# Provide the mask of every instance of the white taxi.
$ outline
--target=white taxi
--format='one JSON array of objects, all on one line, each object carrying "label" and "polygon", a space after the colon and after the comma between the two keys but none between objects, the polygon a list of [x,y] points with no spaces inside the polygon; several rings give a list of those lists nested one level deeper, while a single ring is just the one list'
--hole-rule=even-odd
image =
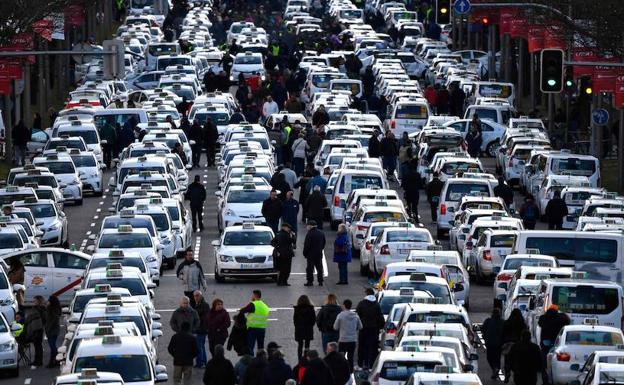
[{"label": "white taxi", "polygon": [[82,152],[77,149],[70,149],[69,154],[74,163],[83,186],[83,191],[90,191],[96,196],[102,196],[104,189],[103,174],[103,170],[106,166],[102,163],[98,163],[95,155],[91,152]]},{"label": "white taxi", "polygon": [[511,253],[511,249],[517,235],[515,231],[505,230],[492,230],[488,229],[483,232],[477,241],[474,247],[476,248],[474,264],[476,280],[479,283],[486,279],[491,279],[495,277],[495,267],[500,268],[506,256]]},{"label": "white taxi", "polygon": [[215,281],[224,282],[226,277],[246,277],[263,278],[268,277],[277,278],[277,272],[274,267],[272,254],[274,249],[271,244],[274,234],[270,227],[246,222],[240,225],[226,227],[220,239],[212,242],[214,248],[215,266]]},{"label": "white taxi", "polygon": [[31,212],[36,221],[37,228],[44,233],[41,237],[41,245],[46,246],[68,246],[68,228],[67,219],[65,213],[59,210],[58,206],[52,200],[42,199],[35,199],[29,198],[23,201],[15,202],[13,206],[28,208]]},{"label": "white taxi", "polygon": [[403,385],[410,377],[412,373],[419,372],[433,372],[436,366],[445,365],[446,362],[441,352],[409,352],[381,351],[370,371],[368,379],[371,384],[384,385]]},{"label": "white taxi", "polygon": [[[369,263],[372,261],[374,256],[373,251],[373,243],[381,231],[385,228],[407,226],[411,229],[415,227],[411,222],[378,222],[376,223],[371,223],[364,235],[362,239],[356,237],[355,242],[352,246],[353,250],[359,250],[360,258],[360,275],[366,276],[370,271]],[[360,248],[357,248],[358,244]]]},{"label": "white taxi", "polygon": [[140,271],[143,277],[146,282],[153,282],[159,285],[160,277],[159,270],[156,268],[149,268],[145,260],[138,251],[116,250],[111,250],[107,253],[94,253],[88,266],[87,271],[87,275],[90,270],[98,268],[105,268],[111,264],[117,264],[121,268],[129,267],[136,268]]},{"label": "white taxi", "polygon": [[501,294],[506,294],[509,288],[509,284],[513,277],[516,270],[522,266],[528,266],[555,267],[559,266],[558,260],[554,257],[540,254],[538,252],[531,254],[511,254],[506,256],[501,266],[493,268],[493,272],[496,273],[493,286],[494,290],[494,297],[498,299]]},{"label": "white taxi", "polygon": [[155,223],[159,238],[159,243],[162,255],[162,264],[166,264],[168,268],[172,268],[175,266],[176,256],[176,248],[171,219],[168,211],[162,204],[162,200],[159,198],[152,198],[146,202],[136,201],[133,210],[136,215],[146,215],[151,217]]},{"label": "white taxi", "polygon": [[356,240],[363,240],[366,232],[372,223],[387,222],[408,222],[408,217],[405,211],[402,201],[398,200],[398,202],[390,201],[377,201],[365,200],[355,213],[352,221],[348,228],[350,236],[351,244],[355,244]]},{"label": "white taxi", "polygon": [[66,154],[58,153],[56,154],[50,154],[44,157],[35,157],[33,160],[33,165],[41,167],[46,167],[54,174],[56,178],[65,201],[71,201],[78,205],[82,205],[83,193],[83,184],[77,170],[71,157]]},{"label": "white taxi", "polygon": [[12,333],[12,332],[20,329],[20,325],[10,324],[7,320],[4,314],[0,314],[0,370],[4,371],[8,371],[11,377],[18,377],[19,375],[18,348],[17,343]]},{"label": "white taxi", "polygon": [[401,227],[390,227],[382,229],[373,243],[373,252],[372,265],[370,260],[369,267],[374,274],[381,274],[381,272],[388,263],[403,261],[407,258],[411,250],[424,250],[429,246],[434,244],[433,238],[426,228],[411,228],[406,225]]},{"label": "white taxi", "polygon": [[78,373],[69,374],[57,376],[53,385],[75,385],[83,381],[99,381],[108,385],[124,385],[122,377],[118,373],[98,371],[96,369],[88,368],[82,370]]},{"label": "white taxi", "polygon": [[119,287],[113,287],[109,284],[96,284],[95,287],[87,289],[81,289],[76,291],[74,297],[68,307],[63,307],[62,312],[70,318],[75,319],[80,319],[87,304],[94,298],[102,298],[112,294],[122,297],[129,297],[130,293],[128,289]]},{"label": "white taxi", "polygon": [[405,385],[439,385],[443,384],[464,385],[481,385],[482,383],[479,377],[476,373],[457,373],[453,372],[451,373],[447,372],[443,373],[436,372],[432,373],[414,373],[406,383]]},{"label": "white taxi", "polygon": [[157,286],[154,283],[145,281],[145,280],[139,269],[132,267],[122,266],[118,263],[111,263],[106,266],[108,267],[92,269],[86,274],[82,287],[87,289],[92,288],[99,284],[108,284],[112,287],[119,287],[128,289],[132,297],[139,301],[150,315],[154,313],[154,307],[152,301],[154,294],[153,289]]},{"label": "white taxi", "polygon": [[272,188],[269,186],[259,186],[249,183],[242,186],[232,186],[224,197],[223,203],[218,216],[218,230],[222,231],[229,226],[241,224],[244,222],[251,222],[257,224],[261,224],[266,221],[262,214],[262,205],[264,200],[268,198]]}]

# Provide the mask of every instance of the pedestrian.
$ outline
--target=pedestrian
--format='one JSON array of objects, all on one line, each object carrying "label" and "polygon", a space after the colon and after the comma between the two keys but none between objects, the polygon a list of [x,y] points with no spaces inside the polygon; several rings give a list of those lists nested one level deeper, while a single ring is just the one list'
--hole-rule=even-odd
[{"label": "pedestrian", "polygon": [[247,369],[254,357],[251,354],[245,341],[244,348],[242,354],[239,359],[234,368],[236,379],[236,383],[239,384],[241,383]]},{"label": "pedestrian", "polygon": [[49,120],[49,125],[52,126],[53,126],[55,121],[58,116],[58,112],[52,107],[51,107],[47,109]]},{"label": "pedestrian", "polygon": [[285,162],[283,167],[280,171],[280,173],[284,175],[284,179],[287,184],[288,184],[289,188],[283,192],[294,190],[295,184],[297,183],[298,179],[297,173],[291,168],[291,163],[289,162]]},{"label": "pedestrian", "polygon": [[422,187],[422,183],[418,169],[418,162],[417,158],[411,158],[402,169],[401,176],[402,174],[401,185],[404,191],[404,195],[407,205],[408,211],[417,223],[419,222],[418,206],[419,200],[419,192]]},{"label": "pedestrian", "polygon": [[226,359],[224,356],[224,346],[218,343],[214,348],[214,352],[212,354],[212,358],[207,362],[203,377],[203,385],[235,385],[237,382],[234,368],[230,360]]},{"label": "pedestrian", "polygon": [[325,195],[325,191],[327,186],[327,182],[323,176],[321,176],[319,170],[314,169],[314,174],[313,176],[308,183],[306,187],[309,192],[312,193],[315,186],[319,186],[321,194]]},{"label": "pedestrian", "polygon": [[114,157],[113,152],[114,145],[117,141],[116,128],[114,124],[109,121],[105,121],[105,122],[100,130],[100,139],[107,142],[102,143],[102,152],[104,164],[109,168],[111,167],[111,162]]},{"label": "pedestrian", "polygon": [[248,341],[248,345],[251,352],[253,352],[256,345],[257,345],[258,349],[264,349],[264,342],[269,314],[270,310],[268,305],[262,301],[262,295],[261,291],[256,289],[257,290],[253,290],[250,303],[240,310],[239,315],[246,317],[246,321]]},{"label": "pedestrian", "polygon": [[436,97],[437,113],[439,115],[447,115],[449,111],[450,95],[448,89],[442,86],[437,89]]},{"label": "pedestrian", "polygon": [[273,259],[274,267],[278,272],[277,286],[291,286],[288,283],[288,279],[290,275],[292,263],[292,259],[294,256],[294,249],[296,245],[296,235],[292,230],[292,226],[287,222],[283,221],[280,231],[275,236],[271,242],[271,244],[274,248],[273,255]]},{"label": "pedestrian", "polygon": [[224,307],[223,299],[216,298],[212,301],[212,305],[207,314],[207,333],[209,344],[209,350],[212,356],[217,345],[223,345],[226,343],[228,336],[228,330],[231,324],[230,315]]},{"label": "pedestrian", "polygon": [[324,275],[323,264],[324,249],[326,241],[324,233],[317,228],[317,223],[313,220],[309,220],[307,223],[307,233],[304,242],[303,255],[306,260],[306,282],[303,286],[313,286],[314,275],[314,271],[316,269],[318,285],[323,286]]},{"label": "pedestrian", "polygon": [[43,345],[42,347],[44,333],[44,329],[46,325],[46,318],[47,312],[44,303],[44,298],[37,294],[34,298],[34,305],[26,314],[25,328],[27,335],[27,339],[32,342],[35,352],[35,357],[32,363],[33,366],[43,366]]},{"label": "pedestrian", "polygon": [[185,258],[178,266],[176,271],[176,275],[184,284],[184,294],[190,301],[191,306],[195,308],[195,302],[193,296],[194,291],[199,290],[206,290],[206,283],[203,268],[198,260],[195,261],[193,249],[190,247],[186,249]]},{"label": "pedestrian", "polygon": [[190,207],[191,211],[192,223],[193,232],[196,232],[198,227],[200,231],[203,231],[203,206],[206,199],[206,190],[204,186],[200,180],[200,175],[194,175],[194,181],[189,185],[185,194],[185,200],[190,200]]},{"label": "pedestrian", "polygon": [[337,316],[333,326],[334,330],[338,331],[339,337],[338,341],[339,345],[339,351],[344,354],[348,361],[350,370],[353,371],[354,365],[354,358],[355,350],[358,338],[358,333],[363,327],[362,323],[357,313],[351,311],[352,305],[352,301],[346,298],[343,302],[343,310]]},{"label": "pedestrian", "polygon": [[501,198],[504,202],[509,210],[513,204],[514,200],[514,196],[512,188],[506,184],[504,179],[501,175],[498,178],[498,184],[493,190],[495,196]]},{"label": "pedestrian", "polygon": [[372,288],[365,288],[365,298],[360,301],[356,307],[356,312],[361,320],[362,328],[359,332],[358,341],[358,366],[370,370],[378,355],[378,338],[380,331],[384,326],[385,322],[379,303],[377,301]]},{"label": "pedestrian", "polygon": [[[268,362],[264,372],[265,385],[284,385],[286,381],[293,378],[292,368],[285,362],[284,356],[281,350],[278,350],[282,347],[271,341],[268,346],[267,344]],[[269,348],[269,345],[274,345]]]},{"label": "pedestrian", "polygon": [[523,222],[523,227],[528,230],[533,230],[539,218],[539,208],[534,201],[534,198],[532,194],[528,194],[525,198],[525,203],[520,207],[519,214]]},{"label": "pedestrian", "polygon": [[338,343],[336,342],[329,342],[326,347],[327,353],[323,360],[329,368],[334,380],[334,385],[344,385],[348,383],[351,375],[351,371],[348,360],[345,357],[343,353],[339,352]]},{"label": "pedestrian", "polygon": [[301,176],[304,170],[306,158],[306,155],[310,148],[305,138],[305,133],[300,133],[297,139],[292,143],[293,160],[294,170],[297,176]]},{"label": "pedestrian", "polygon": [[165,119],[165,122],[169,124],[171,130],[173,130],[177,129],[177,127],[171,115],[167,115]]},{"label": "pedestrian", "polygon": [[425,99],[426,99],[429,105],[431,110],[435,113],[437,113],[437,93],[433,85],[428,85],[425,90],[424,95]]},{"label": "pedestrian", "polygon": [[282,202],[278,198],[278,194],[276,189],[271,189],[269,198],[268,198],[263,201],[261,212],[266,221],[268,226],[272,229],[274,233],[277,233],[279,229],[279,221],[282,215]]},{"label": "pedestrian", "polygon": [[433,225],[437,223],[437,211],[440,200],[440,195],[444,184],[439,178],[439,174],[436,170],[432,175],[432,179],[427,185],[426,189],[427,199],[430,205],[432,221]]},{"label": "pedestrian", "polygon": [[270,115],[275,114],[279,112],[279,108],[277,104],[273,99],[271,95],[268,95],[266,98],[262,108],[262,115],[265,119],[269,119]]},{"label": "pedestrian", "polygon": [[316,315],[314,310],[314,306],[307,295],[302,295],[298,298],[297,303],[294,307],[293,321],[295,330],[295,340],[297,343],[297,352],[299,360],[303,355],[304,349],[306,350],[310,348],[310,343],[313,338],[313,330],[316,319]]},{"label": "pedestrian", "polygon": [[170,152],[179,156],[184,166],[186,166],[189,162],[189,160],[186,155],[183,148],[182,144],[178,142],[178,143],[175,144],[174,149]]},{"label": "pedestrian", "polygon": [[327,295],[325,303],[318,312],[316,316],[316,325],[321,333],[322,347],[325,354],[328,343],[333,342],[337,342],[339,338],[339,333],[334,328],[335,320],[342,310],[337,301],[337,296],[331,293]]},{"label": "pedestrian", "polygon": [[301,208],[302,213],[301,218],[301,223],[307,223],[307,209],[305,203],[310,192],[306,187],[308,182],[311,180],[314,171],[316,171],[310,163],[305,168],[304,172],[295,186],[295,188],[299,187],[299,201]]},{"label": "pedestrian", "polygon": [[312,124],[314,128],[319,128],[319,127],[327,125],[330,121],[329,116],[323,104],[321,104],[317,110],[316,110],[312,116]]},{"label": "pedestrian", "polygon": [[193,361],[197,354],[197,346],[194,338],[191,334],[191,325],[185,321],[180,324],[179,330],[175,330],[176,332],[172,337],[168,346],[168,351],[173,358],[174,371],[173,376],[173,381],[175,385],[183,384],[186,385],[191,385]]},{"label": "pedestrian", "polygon": [[514,344],[519,342],[523,331],[527,330],[527,327],[521,312],[517,307],[511,311],[509,318],[504,321],[503,326],[503,345],[501,351],[504,358],[504,368],[505,384],[509,381],[511,374],[512,363],[509,357],[509,354]]},{"label": "pedestrian", "polygon": [[[20,285],[20,289],[16,291],[15,295],[19,310],[23,312],[24,302],[24,294],[25,288],[24,284],[25,280],[25,268],[23,264],[19,258],[13,258],[10,263],[10,267],[7,276],[12,287],[15,285]],[[10,208],[12,211],[12,206],[6,204],[3,208],[3,215],[7,216],[11,216],[11,214],[7,213],[5,209]]]},{"label": "pedestrian", "polygon": [[17,124],[13,128],[11,132],[12,136],[14,155],[14,164],[21,166],[27,165],[25,162],[26,158],[27,144],[31,136],[30,129],[24,124],[23,120],[20,119]]},{"label": "pedestrian", "polygon": [[[542,368],[543,366],[545,369],[546,358],[548,353],[552,347],[559,333],[563,327],[571,323],[570,319],[565,313],[559,312],[559,307],[555,304],[551,304],[546,312],[538,318],[538,324],[541,329],[540,336],[540,343]],[[542,381],[544,384],[548,384],[548,376],[544,370],[542,373]]]},{"label": "pedestrian", "polygon": [[484,321],[482,325],[482,334],[485,341],[487,356],[487,360],[492,370],[491,379],[497,379],[501,367],[500,362],[501,352],[503,341],[503,320],[502,320],[499,308],[493,308],[491,316]]},{"label": "pedestrian", "polygon": [[182,100],[176,107],[177,110],[180,115],[185,116],[186,116],[188,112],[190,107],[190,103],[188,101],[186,96],[184,96],[183,95]]},{"label": "pedestrian", "polygon": [[251,361],[248,365],[240,385],[266,385],[265,371],[268,365],[267,352],[263,349],[258,349],[255,357]]},{"label": "pedestrian", "polygon": [[203,141],[204,147],[206,151],[207,161],[207,167],[211,167],[215,166],[216,147],[219,135],[218,129],[216,125],[213,121],[211,117],[208,117],[204,125],[202,133],[203,135]]},{"label": "pedestrian", "polygon": [[246,353],[250,355],[251,351],[248,346],[248,337],[247,333],[246,320],[244,316],[237,314],[233,316],[234,324],[231,331],[228,339],[227,348],[228,351],[234,349],[238,356],[244,356]]},{"label": "pedestrian", "polygon": [[[202,152],[203,130],[196,118],[191,126],[188,131],[188,140],[195,143],[191,145],[192,153],[192,167],[200,167],[201,156]],[[186,117],[183,119],[187,119]]]},{"label": "pedestrian", "polygon": [[286,194],[286,199],[282,203],[282,213],[281,220],[283,224],[285,222],[290,224],[291,229],[296,239],[297,229],[297,220],[299,209],[299,203],[294,197],[294,192],[290,189]]},{"label": "pedestrian", "polygon": [[293,368],[293,376],[295,380],[295,384],[301,384],[308,363],[306,355],[308,351],[306,351],[304,355]]},{"label": "pedestrian", "polygon": [[397,157],[399,153],[398,149],[398,145],[396,140],[392,131],[388,130],[385,136],[380,143],[380,154],[382,158],[383,167],[386,171],[389,179],[392,180],[394,179],[394,174],[396,169],[397,161]]},{"label": "pedestrian", "polygon": [[379,134],[380,134],[379,130],[375,129],[371,135],[368,142],[368,151],[369,157],[374,158],[378,158],[381,154],[381,144],[379,140]]},{"label": "pedestrian", "polygon": [[[537,385],[537,374],[543,371],[543,365],[540,356],[540,348],[535,344],[531,342],[531,334],[528,330],[524,330],[521,335],[521,340],[512,347],[509,355],[512,366],[512,370],[514,374],[514,382],[518,385]],[[548,381],[543,381],[543,384],[548,384]]]},{"label": "pedestrian", "polygon": [[545,215],[548,225],[549,230],[562,230],[563,219],[568,215],[568,210],[567,205],[561,197],[561,190],[555,190],[552,197],[546,206],[545,211]]},{"label": "pedestrian", "polygon": [[336,238],[334,242],[334,252],[333,261],[338,264],[339,278],[337,285],[348,285],[348,263],[350,263],[352,259],[352,251],[347,231],[346,225],[342,223],[339,224]]},{"label": "pedestrian", "polygon": [[56,361],[57,349],[57,341],[60,334],[60,319],[62,314],[62,310],[60,302],[57,296],[51,295],[48,300],[46,311],[45,334],[47,338],[50,349],[50,356],[47,368],[53,368],[59,366],[57,359]]},{"label": "pedestrian", "polygon": [[469,131],[466,135],[465,139],[467,146],[467,150],[470,156],[474,158],[478,157],[480,153],[483,140],[480,132],[476,125],[471,122]]},{"label": "pedestrian", "polygon": [[307,366],[300,385],[334,385],[334,380],[331,371],[327,365],[319,356],[318,352],[313,349],[306,351],[307,362]]},{"label": "pedestrian", "polygon": [[304,205],[304,209],[306,212],[306,217],[311,221],[315,222],[317,227],[321,230],[323,229],[323,222],[325,209],[328,205],[326,197],[321,193],[321,187],[316,184],[313,188],[312,193],[307,197]]},{"label": "pedestrian", "polygon": [[[189,297],[184,296],[180,298],[179,306],[172,314],[170,321],[170,325],[171,329],[175,332],[179,332],[183,329],[181,327],[182,323],[188,323],[190,327],[189,332],[193,332],[199,329],[200,321],[197,311],[194,308],[190,306],[190,301]],[[195,340],[193,340],[193,345],[196,346]]]},{"label": "pedestrian", "polygon": [[204,368],[207,362],[207,356],[205,347],[205,343],[207,334],[208,318],[210,307],[199,290],[195,290],[193,294],[195,304],[195,311],[197,312],[199,320],[199,324],[195,332],[197,347],[197,354],[195,368]]}]

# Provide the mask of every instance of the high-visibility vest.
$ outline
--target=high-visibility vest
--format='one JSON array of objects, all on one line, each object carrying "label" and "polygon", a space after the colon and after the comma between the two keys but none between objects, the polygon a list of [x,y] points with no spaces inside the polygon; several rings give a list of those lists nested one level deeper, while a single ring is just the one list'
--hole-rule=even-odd
[{"label": "high-visibility vest", "polygon": [[17,330],[12,331],[13,336],[17,338],[18,337],[21,335],[24,330],[23,326],[17,322],[15,321],[11,324],[13,325],[15,324],[20,326],[21,327]]},{"label": "high-visibility vest", "polygon": [[290,126],[286,126],[284,129],[285,133],[285,137],[284,144],[287,144],[289,141],[290,135],[292,130]]},{"label": "high-visibility vest", "polygon": [[266,329],[268,321],[269,312],[269,308],[264,302],[260,300],[252,301],[252,303],[254,306],[254,313],[247,313],[247,328]]},{"label": "high-visibility vest", "polygon": [[279,54],[280,49],[279,45],[273,44],[272,44],[270,48],[273,56],[278,56]]},{"label": "high-visibility vest", "polygon": [[125,0],[116,0],[116,5],[119,10],[123,9]]}]

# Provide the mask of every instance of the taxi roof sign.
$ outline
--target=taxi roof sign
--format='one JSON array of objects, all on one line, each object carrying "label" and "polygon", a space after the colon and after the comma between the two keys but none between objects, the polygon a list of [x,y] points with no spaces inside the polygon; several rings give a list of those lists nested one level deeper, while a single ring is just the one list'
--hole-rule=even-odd
[{"label": "taxi roof sign", "polygon": [[527,254],[540,254],[540,250],[536,248],[527,248],[526,251]]},{"label": "taxi roof sign", "polygon": [[96,284],[94,288],[94,292],[98,293],[102,293],[111,292],[112,290],[112,288],[110,284]]},{"label": "taxi roof sign", "polygon": [[426,249],[426,250],[431,251],[439,251],[443,250],[443,247],[440,245],[428,245]]},{"label": "taxi roof sign", "polygon": [[120,249],[115,249],[117,250],[110,250],[109,253],[109,257],[112,258],[117,258],[124,257],[124,251]]},{"label": "taxi roof sign", "polygon": [[245,229],[254,229],[254,223],[252,222],[245,222],[242,224],[242,228]]},{"label": "taxi roof sign", "polygon": [[39,202],[38,201],[38,199],[34,197],[26,197],[28,198],[24,199],[24,202],[30,204]]},{"label": "taxi roof sign", "polygon": [[162,204],[163,202],[161,197],[152,197],[149,202],[151,203],[149,204]]},{"label": "taxi roof sign", "polygon": [[573,279],[587,279],[588,277],[588,273],[583,271],[573,271],[571,277]]},{"label": "taxi roof sign", "polygon": [[594,326],[599,324],[599,322],[598,318],[593,317],[583,318],[583,324],[586,325]]},{"label": "taxi roof sign", "polygon": [[[134,217],[134,210],[130,209],[122,209],[119,214],[121,218],[130,218]],[[137,192],[139,192],[138,190]],[[144,193],[146,193],[145,191]]]},{"label": "taxi roof sign", "polygon": [[80,373],[80,376],[78,377],[82,378],[97,377],[97,369],[95,368],[83,368]]},{"label": "taxi roof sign", "polygon": [[123,271],[120,269],[108,269],[107,267],[106,276],[107,278],[111,279],[122,278],[123,276]]},{"label": "taxi roof sign", "polygon": [[5,188],[6,192],[16,192],[20,189],[16,186],[8,186]]},{"label": "taxi roof sign", "polygon": [[121,311],[121,309],[119,305],[111,305],[105,307],[105,312],[108,313],[120,313]]},{"label": "taxi roof sign", "polygon": [[[114,336],[107,336],[103,337],[102,343],[105,344],[121,344],[122,341],[120,336],[116,336],[112,335]],[[117,308],[118,309],[119,309],[118,305]]]},{"label": "taxi roof sign", "polygon": [[399,293],[400,296],[413,296],[414,294],[414,290],[411,288],[408,287],[404,288],[400,288]]},{"label": "taxi roof sign", "polygon": [[444,365],[436,365],[434,368],[434,373],[443,374],[453,373],[454,372],[453,367]]},{"label": "taxi roof sign", "polygon": [[423,273],[414,273],[410,274],[410,281],[417,281],[421,282],[426,281],[426,275]]},{"label": "taxi roof sign", "polygon": [[102,336],[113,335],[113,328],[110,326],[105,326],[101,327],[99,326],[95,328],[94,335],[97,336]]},{"label": "taxi roof sign", "polygon": [[133,231],[132,225],[124,224],[118,226],[118,232],[125,233],[129,233]]}]

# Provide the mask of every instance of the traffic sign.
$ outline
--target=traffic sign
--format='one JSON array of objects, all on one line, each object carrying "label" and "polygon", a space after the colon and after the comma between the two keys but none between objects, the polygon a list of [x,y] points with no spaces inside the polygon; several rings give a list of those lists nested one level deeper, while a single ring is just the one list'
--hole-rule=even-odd
[{"label": "traffic sign", "polygon": [[461,15],[469,13],[471,8],[471,4],[469,0],[456,0],[453,5],[453,8],[456,13]]},{"label": "traffic sign", "polygon": [[592,120],[594,124],[599,125],[605,125],[608,123],[609,119],[609,114],[607,110],[603,109],[594,109],[592,113]]}]

